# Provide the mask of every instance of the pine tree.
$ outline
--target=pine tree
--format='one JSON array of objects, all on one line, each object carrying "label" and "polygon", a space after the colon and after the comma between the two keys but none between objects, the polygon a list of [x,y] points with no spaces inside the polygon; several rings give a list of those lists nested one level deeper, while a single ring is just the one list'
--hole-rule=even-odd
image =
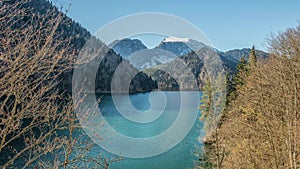
[{"label": "pine tree", "polygon": [[226,82],[226,78],[223,72],[219,72],[215,78],[216,79],[207,79],[205,85],[202,90],[202,98],[200,106],[201,114],[200,120],[204,122],[204,126],[206,130],[206,132],[210,132],[214,130],[215,130],[219,123],[223,113],[225,109],[226,101],[226,95],[227,89]]},{"label": "pine tree", "polygon": [[239,65],[238,63],[237,68],[237,69],[233,79],[233,83],[236,87],[239,86],[240,86],[244,85],[245,81],[245,77],[247,77],[249,69],[247,62],[244,56],[240,59]]},{"label": "pine tree", "polygon": [[201,104],[200,104],[199,108],[201,111],[201,115],[200,119],[201,121],[205,121],[211,112],[212,102],[212,93],[211,80],[208,78],[206,81],[206,82],[202,90]]},{"label": "pine tree", "polygon": [[[200,109],[202,113],[200,120],[204,121],[204,126],[206,134],[204,139],[207,144],[205,145],[206,150],[204,158],[201,158],[202,166],[206,168],[220,168],[223,160],[225,156],[225,151],[220,142],[221,138],[219,136],[219,132],[218,128],[219,128],[222,122],[222,118],[225,112],[225,106],[227,86],[226,85],[227,77],[222,70],[222,72],[218,72],[217,76],[207,80],[203,89],[203,94],[201,102]],[[212,147],[208,144],[213,144],[218,146]]]},{"label": "pine tree", "polygon": [[255,51],[255,47],[253,46],[249,55],[248,64],[249,62],[249,68],[252,69],[255,67],[256,67],[257,59],[256,52]]},{"label": "pine tree", "polygon": [[236,68],[236,71],[233,77],[228,85],[230,85],[229,88],[231,90],[228,90],[229,94],[228,92],[227,104],[229,104],[231,101],[236,99],[237,95],[238,95],[237,90],[239,88],[245,84],[245,79],[248,75],[249,71],[249,65],[248,65],[246,60],[244,56],[242,56],[239,63]]},{"label": "pine tree", "polygon": [[234,93],[235,88],[233,82],[232,78],[233,79],[232,75],[230,75],[230,74],[227,70],[226,74],[226,78],[227,90],[226,102],[226,106],[228,106],[231,101],[231,100],[230,96],[233,91]]}]

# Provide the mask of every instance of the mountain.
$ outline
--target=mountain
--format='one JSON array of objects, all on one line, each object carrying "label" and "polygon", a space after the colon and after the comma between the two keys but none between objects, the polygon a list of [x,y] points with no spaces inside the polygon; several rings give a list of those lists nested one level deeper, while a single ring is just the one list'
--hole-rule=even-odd
[{"label": "mountain", "polygon": [[177,90],[200,90],[204,84],[207,74],[203,62],[195,52],[191,52],[187,54],[179,57],[173,61],[169,63],[161,65],[144,70],[147,74],[157,81],[158,85],[158,89],[170,91]]},{"label": "mountain", "polygon": [[[141,72],[132,66],[128,61],[123,59],[112,50],[110,49],[102,59],[102,62],[100,63],[98,71],[96,77],[96,84],[95,82],[96,89],[95,89],[97,93],[108,93],[112,92],[119,93],[123,93],[127,91],[129,86],[129,92],[131,93],[148,92],[153,90],[157,88],[156,82],[151,79],[148,75],[143,72]],[[130,86],[125,85],[129,80]],[[113,82],[113,77],[116,79]]]},{"label": "mountain", "polygon": [[185,44],[192,40],[185,38],[179,38],[173,37],[169,37],[167,38],[166,38],[155,48],[159,49],[166,50],[171,52],[178,56],[181,56],[186,54],[192,51],[192,49],[187,45]]},{"label": "mountain", "polygon": [[[243,56],[244,56],[247,60],[251,51],[251,49],[249,48],[244,48],[242,49],[235,49],[224,52],[218,51],[218,53],[220,57],[223,62],[225,67],[229,68],[229,70],[235,71],[236,67],[240,60]],[[256,54],[258,58],[267,58],[269,54],[265,52],[260,50],[256,50]]]},{"label": "mountain", "polygon": [[[133,48],[127,48],[128,44],[132,44],[134,40],[126,39],[122,41],[117,41],[120,43],[117,43],[113,49],[115,51],[123,51],[118,53],[124,53],[129,49],[129,53],[131,53],[132,54],[125,59],[128,59],[131,65],[140,70],[142,70],[146,69],[171,62],[180,56],[190,53],[193,50],[190,48],[201,48],[206,46],[204,44],[191,39],[185,38],[168,37],[163,40],[158,46],[152,49],[142,49],[143,47],[140,48],[136,47],[133,49],[137,49],[133,52],[132,51]],[[143,43],[138,40],[138,44],[142,44]]]},{"label": "mountain", "polygon": [[109,47],[115,51],[116,53],[120,55],[124,58],[126,58],[132,54],[136,52],[147,48],[141,41],[137,39],[133,39],[125,38],[126,39],[118,40],[114,41],[113,43],[109,44]]},{"label": "mountain", "polygon": [[171,52],[164,50],[156,48],[152,49],[148,49],[137,51],[127,58],[131,65],[140,70],[142,70],[153,67],[159,65],[168,63],[172,61],[178,57],[179,56],[177,56]]},{"label": "mountain", "polygon": [[[210,54],[217,54],[221,61],[221,65],[232,74],[234,73],[237,65],[243,55],[247,60],[251,50],[247,48],[241,49],[235,49],[224,52],[211,48],[206,47],[203,43],[187,38],[167,37],[158,46],[153,49],[146,49],[146,47],[140,47],[128,48],[128,46],[132,46],[134,40],[126,39],[119,41],[115,45],[115,50],[124,51],[123,53],[129,49],[130,56],[127,54],[127,59],[130,63],[133,66],[139,70],[142,70],[150,76],[153,80],[157,81],[158,88],[164,90],[179,90],[180,86],[184,90],[197,90],[201,89],[207,76],[203,63],[192,49],[199,49],[204,56],[209,57],[204,51],[210,51]],[[256,49],[257,58],[264,58],[268,57],[268,53]],[[191,69],[190,73],[194,77],[188,77],[187,70],[181,69],[179,65],[184,63],[188,65],[189,69]],[[192,79],[196,80],[197,86],[190,86],[191,80]],[[178,81],[173,78],[172,74],[180,77]],[[143,43],[136,39],[136,44],[141,44]]]},{"label": "mountain", "polygon": [[[236,67],[239,62],[240,58],[244,55],[246,59],[249,56],[251,49],[238,49],[232,50],[225,52],[216,51],[213,49],[203,48],[198,51],[197,50],[197,54],[193,51],[185,55],[179,57],[170,63],[164,64],[147,69],[143,71],[153,78],[152,79],[156,80],[158,84],[158,88],[162,90],[171,90],[169,91],[178,90],[181,86],[181,90],[201,90],[204,84],[207,77],[207,71],[203,63],[203,59],[205,59],[206,63],[208,62],[212,63],[213,61],[208,60],[211,55],[215,54],[219,56],[221,60],[221,65],[231,73],[231,74],[235,72]],[[256,49],[257,58],[264,58],[268,57],[268,53]],[[197,87],[189,85],[193,79],[196,80]],[[177,66],[181,63],[185,63],[188,68],[179,68],[183,66]],[[180,76],[179,81],[174,79],[173,75]],[[194,76],[190,76],[191,73]]]},{"label": "mountain", "polygon": [[[22,29],[27,29],[31,27],[36,29],[40,29],[43,31],[52,30],[51,26],[39,28],[39,23],[43,23],[55,18],[61,17],[61,19],[56,30],[55,31],[53,39],[53,44],[58,44],[54,52],[65,52],[66,55],[72,55],[73,59],[64,61],[68,65],[73,65],[74,61],[89,39],[95,39],[87,30],[63,13],[56,7],[52,5],[52,3],[46,0],[28,0],[21,3],[17,0],[10,0],[8,1],[3,1],[1,8],[1,15],[5,15],[24,12],[30,11],[30,15],[12,15],[15,17],[10,19],[12,24],[5,22],[1,23],[0,32],[11,31],[1,35],[1,39],[6,39],[6,36],[24,37],[28,36],[23,34]],[[98,69],[96,80],[96,87],[95,91],[101,93],[107,93],[111,92],[111,80],[115,71],[122,62],[124,70],[123,69],[124,74],[131,72],[137,75],[132,79],[130,89],[131,93],[151,91],[156,88],[156,83],[149,76],[142,72],[139,72],[137,69],[130,65],[128,61],[124,61],[121,56],[110,49],[105,55]],[[61,81],[60,85],[63,90],[72,91],[72,70],[69,70],[58,76],[57,80]],[[109,48],[99,40],[94,40],[94,46],[96,46],[100,49],[105,48]],[[125,79],[121,79],[120,84],[124,83]],[[134,43],[138,44],[138,40],[133,40]],[[32,38],[32,44],[35,44],[34,38]],[[117,92],[122,92],[127,89],[122,90]],[[95,59],[100,58],[97,55]],[[36,46],[43,45],[41,44],[37,44]],[[68,49],[64,48],[68,47]],[[0,48],[1,50],[1,43]]]}]

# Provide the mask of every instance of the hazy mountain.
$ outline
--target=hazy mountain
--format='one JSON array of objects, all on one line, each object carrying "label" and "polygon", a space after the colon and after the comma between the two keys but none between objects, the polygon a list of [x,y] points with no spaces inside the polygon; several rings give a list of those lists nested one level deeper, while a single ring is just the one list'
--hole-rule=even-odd
[{"label": "hazy mountain", "polygon": [[[127,53],[131,53],[127,58],[132,65],[138,69],[141,70],[157,66],[158,65],[165,64],[171,62],[180,56],[184,55],[191,52],[191,48],[201,48],[205,46],[205,45],[201,43],[191,39],[186,38],[182,38],[168,37],[163,40],[158,46],[152,49],[142,49],[145,47],[142,47],[138,48],[139,45],[134,45],[137,47],[134,47],[135,51],[133,52],[132,48],[128,48],[129,44],[133,44],[134,40],[126,39],[122,41],[118,41],[117,45],[115,45],[114,49],[113,47],[114,51],[123,51],[118,53],[125,53],[126,49],[130,51]],[[142,42],[138,40],[138,44],[142,44]],[[126,54],[124,54],[125,56],[126,58]],[[121,47],[124,46],[123,48]]]},{"label": "hazy mountain", "polygon": [[151,76],[155,80],[156,80],[158,84],[158,88],[162,90],[179,90],[179,88],[182,90],[200,90],[203,85],[206,78],[206,71],[203,65],[204,65],[202,61],[195,52],[191,52],[187,54],[179,57],[173,61],[169,63],[161,65],[144,70],[144,72]]},{"label": "hazy mountain", "polygon": [[[247,60],[249,55],[251,51],[251,49],[249,48],[245,48],[243,49],[235,49],[224,52],[218,51],[218,53],[225,66],[229,68],[229,69],[234,71],[236,68],[236,67],[240,60],[243,56],[244,56]],[[256,54],[258,58],[267,58],[269,54],[265,52],[260,50],[256,50]]]},{"label": "hazy mountain", "polygon": [[[248,57],[250,53],[251,49],[238,49],[232,50],[225,52],[216,51],[212,49],[203,48],[195,54],[195,52],[191,52],[185,55],[179,57],[170,63],[164,64],[157,66],[144,70],[145,74],[146,73],[158,82],[158,88],[162,90],[179,90],[180,85],[182,90],[198,90],[202,88],[207,77],[207,72],[204,66],[202,58],[208,62],[214,62],[208,60],[211,54],[215,54],[219,56],[221,60],[221,66],[233,73],[237,64],[242,56]],[[268,53],[256,49],[256,53],[259,58],[264,58],[268,57]],[[179,68],[183,66],[177,66],[181,63],[186,63],[188,68]],[[191,86],[190,84],[193,79],[196,80],[197,86]],[[172,75],[180,76],[179,81],[174,79]],[[204,50],[211,51],[210,54]],[[190,76],[191,73],[194,76]]]},{"label": "hazy mountain", "polygon": [[179,38],[173,37],[169,37],[167,38],[166,38],[155,48],[159,49],[166,50],[171,52],[178,56],[181,56],[189,53],[193,50],[187,45],[187,43],[191,43],[193,40],[186,38]]},{"label": "hazy mountain", "polygon": [[137,39],[133,39],[125,38],[126,39],[118,40],[117,40],[110,44],[109,47],[111,48],[118,54],[125,58],[126,58],[132,54],[140,50],[147,49],[147,48],[141,41]]},{"label": "hazy mountain", "polygon": [[[208,49],[209,53],[218,55],[221,61],[220,65],[221,65],[231,73],[233,73],[242,56],[243,56],[247,59],[250,53],[251,49],[243,48],[245,49],[235,49],[224,52],[211,48],[206,47],[203,43],[187,38],[167,37],[158,46],[153,49],[146,49],[146,47],[142,47],[140,48],[134,47],[135,51],[133,52],[133,48],[126,48],[135,40],[127,39],[120,41],[119,40],[118,51],[125,51],[128,49],[131,55],[127,58],[131,65],[140,70],[144,70],[151,77],[158,82],[158,87],[163,90],[179,90],[179,88],[186,90],[198,90],[202,88],[207,75],[204,67],[203,66],[203,61],[191,49],[198,49],[204,51]],[[259,50],[255,50],[258,58],[267,58],[268,53]],[[193,77],[188,76],[187,70],[180,67],[183,63],[187,64]],[[201,52],[206,59],[209,59],[210,55],[204,52]],[[197,86],[190,85],[192,79],[196,80]],[[178,82],[172,76],[172,75],[180,77]],[[137,40],[136,44],[142,44],[142,41]]]},{"label": "hazy mountain", "polygon": [[178,57],[179,56],[177,56],[171,52],[164,50],[155,48],[153,49],[146,49],[138,51],[134,53],[127,58],[132,65],[136,68],[140,70],[141,70],[153,67],[159,65],[168,63],[172,61]]}]

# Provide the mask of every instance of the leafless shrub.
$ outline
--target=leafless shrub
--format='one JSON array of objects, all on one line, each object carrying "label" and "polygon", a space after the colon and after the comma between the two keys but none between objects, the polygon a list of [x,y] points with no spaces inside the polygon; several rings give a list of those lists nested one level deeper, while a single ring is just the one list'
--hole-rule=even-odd
[{"label": "leafless shrub", "polygon": [[72,37],[65,37],[64,31],[60,31],[65,16],[56,9],[45,10],[45,13],[41,14],[34,13],[35,8],[27,4],[34,2],[30,0],[23,1],[10,1],[4,2],[0,8],[0,101],[0,168],[80,168],[84,167],[107,168],[114,159],[107,159],[100,156],[91,156],[90,151],[96,145],[91,141],[84,137],[84,133],[80,130],[71,100],[71,96],[64,87],[62,81],[65,74],[73,69],[73,62],[76,51],[72,42]]}]

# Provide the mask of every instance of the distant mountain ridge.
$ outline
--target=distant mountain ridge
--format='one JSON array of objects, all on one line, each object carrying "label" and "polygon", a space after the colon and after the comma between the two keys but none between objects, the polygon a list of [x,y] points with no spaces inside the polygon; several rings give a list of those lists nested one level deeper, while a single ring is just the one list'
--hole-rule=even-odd
[{"label": "distant mountain ridge", "polygon": [[137,39],[132,39],[127,38],[120,40],[116,40],[107,46],[109,46],[111,48],[118,54],[125,58],[126,58],[135,52],[136,52],[140,50],[147,49],[147,48],[141,41]]},{"label": "distant mountain ridge", "polygon": [[143,42],[137,39],[132,39],[126,38],[121,40],[117,40],[110,44],[109,43],[109,47],[126,59],[135,67],[140,70],[150,68],[159,65],[168,63],[176,59],[177,57],[182,56],[191,52],[193,46],[201,44],[201,48],[202,47],[206,46],[192,39],[184,38],[169,37],[162,40],[160,44],[152,49],[148,49],[143,43]]},{"label": "distant mountain ridge", "polygon": [[[245,59],[248,59],[249,55],[251,51],[251,49],[249,48],[245,48],[241,49],[235,49],[224,52],[220,51],[218,51],[218,53],[225,66],[234,71],[235,70],[237,65],[242,57],[245,57]],[[260,50],[256,50],[256,55],[257,53],[258,58],[267,58],[269,54],[265,52]]]},{"label": "distant mountain ridge", "polygon": [[[188,38],[183,38],[169,37],[162,40],[159,45],[152,49],[148,49],[141,40],[133,39],[129,39],[127,38],[122,40],[118,40],[113,43],[109,45],[110,47],[124,58],[128,59],[130,63],[138,69],[141,70],[149,68],[154,67],[161,64],[166,64],[166,62],[171,62],[177,58],[173,56],[181,57],[191,52],[193,47],[198,46],[195,48],[200,48],[205,47],[205,44],[200,44],[202,43]],[[216,49],[216,51],[219,55],[225,66],[233,70],[235,70],[236,65],[243,56],[247,59],[248,56],[251,50],[248,47],[243,49],[235,49],[224,52]],[[262,58],[268,57],[268,53],[260,50],[256,50],[257,55]],[[125,56],[122,56],[122,53],[126,53],[127,50],[127,54]],[[143,62],[138,60],[137,58],[144,60]],[[129,46],[134,46],[134,47],[130,48],[126,48]],[[133,55],[131,58],[128,54]],[[145,56],[145,58],[142,57],[143,53]],[[152,61],[149,57],[153,57]],[[175,55],[170,54],[169,52],[173,53]],[[160,61],[161,58],[164,61]],[[133,44],[137,44],[135,46]],[[150,53],[153,52],[153,54]],[[158,53],[161,52],[161,54]],[[165,56],[168,55],[168,57]]]},{"label": "distant mountain ridge", "polygon": [[[251,50],[250,48],[239,49],[235,49],[223,52],[213,48],[207,48],[203,43],[187,38],[168,37],[168,38],[163,39],[159,45],[152,49],[146,49],[139,39],[138,42],[140,48],[136,47],[134,53],[130,47],[129,51],[132,52],[129,56],[123,57],[128,60],[131,65],[140,70],[142,70],[150,76],[153,80],[157,81],[158,88],[162,90],[179,90],[180,88],[186,90],[201,90],[205,82],[207,75],[203,62],[191,48],[202,49],[206,49],[218,55],[222,65],[232,75],[235,71],[236,67],[242,57],[246,58],[247,60]],[[192,77],[187,75],[185,70],[180,69],[179,65],[183,63],[187,64],[191,70],[191,73],[196,81],[197,85],[196,87],[189,84]],[[117,41],[119,47],[122,46],[129,46],[136,40],[126,39],[125,40]],[[268,57],[268,53],[260,50],[256,50],[257,58],[264,58]],[[178,76],[183,81],[178,82],[169,74],[166,72],[172,72]],[[117,50],[126,51],[127,48],[117,48]],[[115,50],[114,46],[112,50]]]},{"label": "distant mountain ridge", "polygon": [[[180,86],[182,90],[201,90],[208,76],[207,72],[203,63],[203,62],[195,52],[191,52],[187,54],[179,57],[169,63],[160,65],[145,70],[143,71],[150,76],[155,80],[156,80],[158,84],[158,88],[162,90],[179,90]],[[232,74],[235,72],[236,67],[240,60],[243,56],[247,59],[250,53],[251,49],[245,49],[239,49],[231,50],[226,52],[222,52],[218,51],[216,52],[219,56],[223,65],[222,66]],[[191,69],[190,74],[192,74],[197,83],[197,87],[190,86],[191,76],[188,77],[185,73],[190,70],[184,70],[178,68],[177,66],[180,62],[184,62]],[[268,53],[256,49],[256,54],[258,58],[264,58],[268,57]],[[173,72],[173,74],[179,75],[183,82],[177,82],[171,75],[165,72]]]},{"label": "distant mountain ridge", "polygon": [[192,50],[186,43],[190,41],[190,39],[186,38],[180,38],[170,37],[165,39],[156,47],[155,48],[169,51],[173,53],[178,56],[181,56],[190,53]]},{"label": "distant mountain ridge", "polygon": [[[163,90],[177,91],[178,90],[192,90],[190,91],[200,90],[204,84],[207,74],[202,60],[198,56],[195,52],[191,52],[187,54],[179,57],[169,63],[160,65],[145,70],[143,71],[150,76],[155,80],[156,80],[158,85],[158,89]],[[172,75],[176,76],[177,80],[176,81]]]},{"label": "distant mountain ridge", "polygon": [[177,56],[171,52],[164,50],[156,48],[152,49],[140,50],[134,53],[127,58],[131,65],[132,65],[137,68],[137,69],[142,70],[164,64],[169,63],[179,57]]}]

